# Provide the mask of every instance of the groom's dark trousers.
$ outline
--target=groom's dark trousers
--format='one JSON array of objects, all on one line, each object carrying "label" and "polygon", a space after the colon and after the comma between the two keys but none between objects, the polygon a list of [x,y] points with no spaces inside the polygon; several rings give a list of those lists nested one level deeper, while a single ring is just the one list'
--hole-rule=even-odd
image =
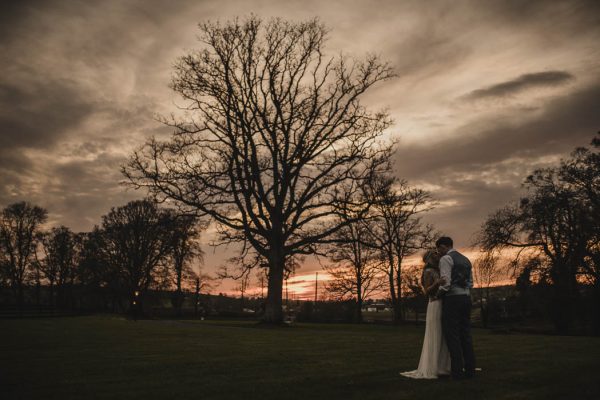
[{"label": "groom's dark trousers", "polygon": [[469,295],[447,295],[443,297],[442,310],[442,327],[444,336],[450,353],[451,361],[451,373],[453,378],[458,379],[473,376],[475,368],[475,360],[472,341],[470,324],[471,304],[471,300]]}]

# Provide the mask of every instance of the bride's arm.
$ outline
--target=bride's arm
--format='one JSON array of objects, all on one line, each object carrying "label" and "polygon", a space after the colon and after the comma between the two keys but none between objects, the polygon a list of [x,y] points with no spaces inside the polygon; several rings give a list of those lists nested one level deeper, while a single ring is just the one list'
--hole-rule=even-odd
[{"label": "bride's arm", "polygon": [[438,290],[440,284],[440,280],[434,278],[434,274],[428,271],[425,272],[424,286],[423,287],[425,296],[429,296],[429,294]]}]

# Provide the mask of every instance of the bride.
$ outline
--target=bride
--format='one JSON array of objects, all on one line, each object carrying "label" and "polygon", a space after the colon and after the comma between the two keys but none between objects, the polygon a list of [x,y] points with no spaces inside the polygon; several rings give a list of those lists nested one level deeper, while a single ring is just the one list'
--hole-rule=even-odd
[{"label": "bride", "polygon": [[424,255],[423,260],[425,264],[422,276],[422,284],[425,294],[429,299],[427,308],[425,333],[424,337],[422,350],[418,367],[416,370],[401,373],[401,375],[411,378],[422,379],[435,379],[441,375],[449,375],[451,371],[450,366],[450,355],[443,336],[442,329],[442,301],[436,297],[437,290],[442,281],[439,270],[439,256],[435,250],[430,250]]}]

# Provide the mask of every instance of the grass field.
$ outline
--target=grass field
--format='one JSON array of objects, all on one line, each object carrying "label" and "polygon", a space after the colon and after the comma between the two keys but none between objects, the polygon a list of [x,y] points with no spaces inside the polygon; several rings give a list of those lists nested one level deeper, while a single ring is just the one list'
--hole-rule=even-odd
[{"label": "grass field", "polygon": [[424,327],[367,325],[362,326],[301,324],[285,328],[270,328],[258,326],[251,322],[215,321],[129,321],[119,317],[98,316],[70,318],[10,320],[0,321],[0,399],[106,398],[115,399],[475,399],[600,399],[600,338],[523,335],[501,335],[475,330],[476,355],[483,370],[474,380],[456,382],[448,380],[420,381],[399,377],[398,372],[416,368]]}]

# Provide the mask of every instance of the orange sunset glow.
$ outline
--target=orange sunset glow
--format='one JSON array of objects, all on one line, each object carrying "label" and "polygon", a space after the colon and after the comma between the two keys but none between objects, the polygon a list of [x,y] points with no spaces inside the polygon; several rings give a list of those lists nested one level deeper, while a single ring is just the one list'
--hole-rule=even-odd
[{"label": "orange sunset glow", "polygon": [[[5,205],[24,198],[49,210],[48,226],[63,224],[76,231],[89,231],[110,208],[145,195],[120,185],[123,178],[119,170],[133,150],[151,136],[167,137],[171,130],[156,121],[156,115],[170,115],[183,102],[168,86],[174,60],[197,46],[197,24],[202,21],[227,19],[254,13],[266,18],[279,17],[295,20],[317,17],[329,28],[326,51],[356,57],[375,52],[392,65],[398,77],[374,88],[364,97],[367,107],[388,109],[394,123],[383,136],[399,140],[393,159],[393,174],[429,192],[438,205],[423,218],[440,232],[454,237],[457,248],[468,249],[485,216],[523,193],[522,180],[531,170],[555,163],[577,146],[586,145],[598,126],[600,87],[598,79],[598,26],[584,6],[562,2],[518,7],[495,1],[487,7],[475,7],[469,2],[380,1],[375,7],[370,2],[262,1],[174,1],[166,8],[160,1],[45,2],[7,2],[2,25],[3,45],[0,84],[0,160],[0,204]],[[200,237],[205,252],[203,272],[215,273],[235,251],[235,247],[211,249],[213,230],[209,229]],[[308,258],[295,275],[294,293],[309,298],[311,276],[317,271],[326,278],[319,264]],[[213,290],[231,293],[236,283],[225,279]]]}]

